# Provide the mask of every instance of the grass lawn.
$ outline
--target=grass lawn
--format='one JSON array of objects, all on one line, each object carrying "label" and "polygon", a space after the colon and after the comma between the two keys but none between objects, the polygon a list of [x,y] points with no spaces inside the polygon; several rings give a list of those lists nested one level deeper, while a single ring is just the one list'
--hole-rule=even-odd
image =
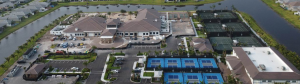
[{"label": "grass lawn", "polygon": [[6,29],[3,31],[4,32],[0,34],[0,39],[2,39],[6,37],[8,35],[19,29],[28,24],[40,18],[53,11],[61,7],[61,5],[58,5],[49,10],[45,12],[40,12],[32,16],[21,21],[18,25],[11,27],[4,28]]},{"label": "grass lawn", "polygon": [[283,9],[280,5],[279,3],[275,3],[275,0],[261,0],[276,12],[282,17],[294,26],[298,28],[300,28],[300,19],[299,21],[300,16],[298,15],[294,15],[294,12],[287,10]]},{"label": "grass lawn", "polygon": [[150,77],[154,76],[154,72],[144,72],[143,76],[150,76]]},{"label": "grass lawn", "polygon": [[206,38],[206,34],[205,36],[204,32],[202,32],[199,30],[197,30],[198,37],[201,38]]},{"label": "grass lawn", "polygon": [[121,1],[118,0],[114,1],[101,1],[85,2],[72,2],[64,3],[60,3],[58,4],[66,6],[79,5],[87,5],[88,2],[88,5],[92,5],[107,4],[140,4],[155,5],[198,5],[202,4],[213,3],[222,1],[224,0],[207,0],[196,2],[193,0],[188,0],[185,2],[180,2],[176,3],[172,2],[166,2],[168,3],[163,2],[166,0],[133,0]]}]

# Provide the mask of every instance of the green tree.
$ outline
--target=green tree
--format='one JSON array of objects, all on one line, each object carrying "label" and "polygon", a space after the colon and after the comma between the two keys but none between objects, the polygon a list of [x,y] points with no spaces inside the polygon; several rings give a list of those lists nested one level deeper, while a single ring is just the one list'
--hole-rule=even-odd
[{"label": "green tree", "polygon": [[97,47],[96,46],[92,46],[92,49],[96,49]]},{"label": "green tree", "polygon": [[106,13],[109,15],[110,18],[111,12]]},{"label": "green tree", "polygon": [[130,11],[127,13],[130,15],[130,19],[131,21],[131,16],[133,13],[134,12]]},{"label": "green tree", "polygon": [[121,9],[121,11],[119,11],[123,14],[126,13],[126,10]]},{"label": "green tree", "polygon": [[10,57],[7,57],[5,58],[8,63],[10,61]]}]

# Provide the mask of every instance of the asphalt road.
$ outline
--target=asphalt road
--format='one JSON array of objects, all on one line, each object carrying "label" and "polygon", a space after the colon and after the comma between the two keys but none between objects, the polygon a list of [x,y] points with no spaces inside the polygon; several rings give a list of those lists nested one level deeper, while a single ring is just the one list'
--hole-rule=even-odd
[{"label": "asphalt road", "polygon": [[[153,55],[155,50],[157,51],[168,50],[166,51],[174,50],[172,51],[177,50],[177,44],[181,42],[181,39],[177,39],[173,36],[166,40],[167,44],[167,47],[162,49],[146,48],[140,49],[142,48],[130,48],[122,50],[114,50],[114,52],[119,52],[121,51],[125,53],[126,54],[124,63],[121,67],[120,73],[117,74],[117,80],[112,83],[115,84],[132,84],[132,82],[130,80],[131,73],[134,61],[138,61],[138,59],[136,56],[136,55],[139,51],[142,52],[146,52],[150,50],[153,53],[150,55]],[[97,84],[98,81],[100,81],[103,70],[107,56],[108,54],[112,52],[112,50],[97,50],[96,53],[98,53],[98,57],[97,58],[94,62],[89,64],[88,67],[92,70],[90,75],[88,79],[87,80],[86,84]]]}]

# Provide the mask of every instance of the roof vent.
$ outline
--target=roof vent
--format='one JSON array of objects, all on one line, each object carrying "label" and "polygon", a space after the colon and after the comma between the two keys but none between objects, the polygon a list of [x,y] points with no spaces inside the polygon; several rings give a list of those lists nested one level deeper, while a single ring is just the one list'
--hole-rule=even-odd
[{"label": "roof vent", "polygon": [[246,53],[249,55],[252,53],[249,51]]},{"label": "roof vent", "polygon": [[153,20],[156,22],[157,22],[157,19]]},{"label": "roof vent", "polygon": [[78,31],[78,28],[75,28],[75,31]]},{"label": "roof vent", "polygon": [[269,55],[272,53],[270,51],[266,51],[268,52],[268,56]]},{"label": "roof vent", "polygon": [[283,65],[281,68],[284,72],[286,69]]},{"label": "roof vent", "polygon": [[261,68],[261,70],[266,70],[266,68],[264,64],[259,64],[259,68]]}]

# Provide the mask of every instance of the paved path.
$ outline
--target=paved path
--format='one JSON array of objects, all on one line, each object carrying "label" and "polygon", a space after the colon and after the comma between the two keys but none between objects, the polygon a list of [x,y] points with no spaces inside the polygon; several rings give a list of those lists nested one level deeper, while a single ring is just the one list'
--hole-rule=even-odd
[{"label": "paved path", "polygon": [[88,79],[87,80],[86,84],[96,84],[99,80],[100,82],[101,74],[102,74],[105,63],[107,56],[107,55],[111,52],[107,51],[102,52],[96,51],[98,55],[96,60],[88,65],[88,69],[89,68],[91,69],[91,73]]}]

